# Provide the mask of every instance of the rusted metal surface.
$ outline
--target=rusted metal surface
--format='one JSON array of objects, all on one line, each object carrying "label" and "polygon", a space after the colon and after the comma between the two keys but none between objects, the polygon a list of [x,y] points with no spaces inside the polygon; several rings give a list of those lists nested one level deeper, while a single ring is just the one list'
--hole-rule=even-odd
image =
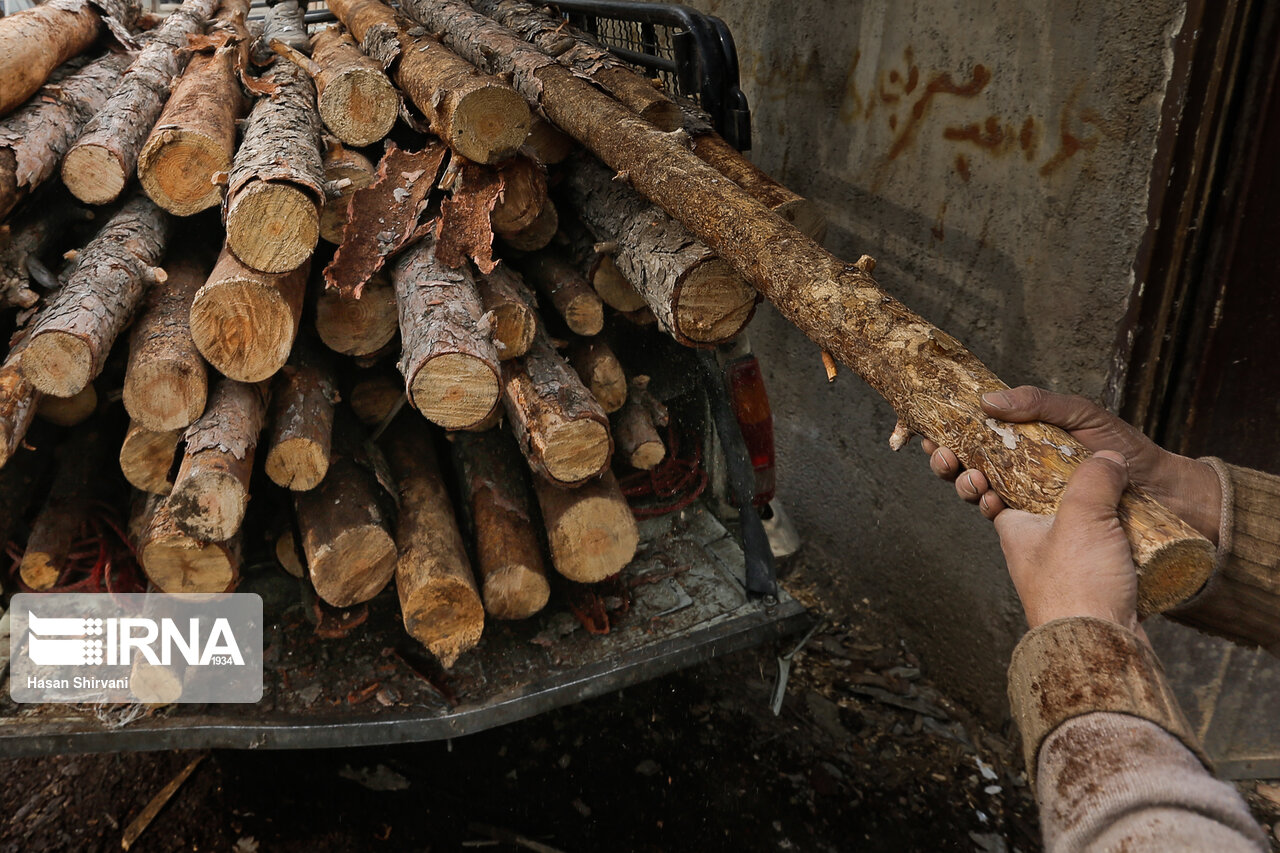
[{"label": "rusted metal surface", "polygon": [[641,522],[641,551],[616,582],[596,591],[608,616],[609,633],[591,634],[571,611],[565,595],[556,595],[541,616],[519,623],[488,622],[481,644],[446,674],[403,631],[393,590],[371,601],[367,626],[342,639],[319,640],[292,588],[295,580],[274,574],[246,587],[262,592],[267,616],[264,699],[256,705],[171,706],[113,728],[99,717],[121,718],[120,708],[106,713],[70,706],[19,706],[9,701],[7,686],[0,701],[0,757],[56,753],[187,748],[300,748],[368,745],[449,738],[497,726],[595,696],[797,630],[810,620],[805,610],[783,592],[774,606],[749,601],[744,590],[744,555],[732,536],[700,503],[680,513]]}]

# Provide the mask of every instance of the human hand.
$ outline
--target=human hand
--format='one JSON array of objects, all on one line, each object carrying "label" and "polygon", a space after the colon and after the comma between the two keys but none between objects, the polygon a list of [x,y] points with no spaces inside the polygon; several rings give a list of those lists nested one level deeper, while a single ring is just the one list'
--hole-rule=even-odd
[{"label": "human hand", "polygon": [[[980,403],[985,414],[1012,424],[1043,421],[1065,429],[1091,451],[1113,450],[1127,459],[1130,479],[1213,542],[1217,542],[1222,495],[1216,472],[1207,464],[1163,450],[1136,428],[1085,398],[1052,393],[1033,386],[1022,387],[984,394]],[[982,471],[964,470],[952,450],[925,439],[921,444],[930,456],[930,468],[941,478],[954,481],[958,495],[968,502],[977,504],[985,517],[995,519],[1005,508],[1003,501],[994,493]]]},{"label": "human hand", "polygon": [[1000,512],[994,520],[1011,577],[1023,605],[1031,629],[1060,617],[1085,616],[1105,619],[1137,632],[1137,576],[1126,535],[1119,521],[1117,506],[1130,478],[1130,467],[1121,453],[1103,449],[1082,462],[1070,478],[1055,515],[1040,515],[1011,509]]}]

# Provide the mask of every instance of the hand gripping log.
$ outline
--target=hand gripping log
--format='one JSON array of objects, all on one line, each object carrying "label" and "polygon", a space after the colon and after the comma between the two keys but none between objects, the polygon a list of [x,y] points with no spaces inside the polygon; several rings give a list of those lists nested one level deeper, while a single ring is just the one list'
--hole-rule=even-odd
[{"label": "hand gripping log", "polygon": [[[457,53],[490,73],[510,74],[514,86],[558,127],[576,139],[731,264],[805,334],[861,376],[894,407],[900,420],[890,444],[899,448],[915,433],[952,448],[963,465],[981,470],[1008,506],[1043,514],[1055,512],[1067,480],[1088,451],[1064,431],[1046,424],[1005,424],[989,418],[980,410],[979,395],[1008,387],[960,343],[884,292],[873,278],[870,257],[851,264],[833,256],[688,150],[680,134],[664,133],[523,40],[458,0],[407,0],[401,7]],[[1119,510],[1139,573],[1139,613],[1148,614],[1168,609],[1195,593],[1213,572],[1213,545],[1139,488],[1129,488]]]}]

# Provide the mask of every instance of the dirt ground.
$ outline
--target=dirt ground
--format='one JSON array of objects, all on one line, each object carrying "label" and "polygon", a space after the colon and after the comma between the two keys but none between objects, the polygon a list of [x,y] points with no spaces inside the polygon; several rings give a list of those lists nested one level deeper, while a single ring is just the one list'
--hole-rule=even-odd
[{"label": "dirt ground", "polygon": [[[618,693],[452,742],[326,751],[115,754],[0,762],[5,783],[0,790],[0,851],[118,851],[122,833],[160,789],[198,758],[194,771],[131,847],[137,851],[391,851],[516,850],[561,851],[789,850],[804,851],[1034,851],[1040,849],[1034,809],[1010,739],[987,729],[930,684],[927,666],[897,639],[888,621],[863,602],[844,621],[827,621],[794,659],[783,711],[775,717],[768,706],[782,647],[746,651]],[[1269,829],[1280,819],[1280,787],[1247,783],[1241,787]],[[822,576],[801,566],[787,585],[814,606]]]}]

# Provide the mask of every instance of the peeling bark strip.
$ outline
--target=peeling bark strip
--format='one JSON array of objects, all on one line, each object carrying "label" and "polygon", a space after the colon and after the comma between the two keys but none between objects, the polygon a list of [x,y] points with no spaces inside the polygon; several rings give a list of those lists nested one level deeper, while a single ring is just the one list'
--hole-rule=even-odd
[{"label": "peeling bark strip", "polygon": [[418,152],[403,151],[391,144],[379,164],[375,179],[371,185],[353,194],[348,204],[348,220],[343,232],[342,244],[324,271],[325,282],[344,296],[359,298],[364,285],[383,265],[387,257],[402,248],[412,236],[438,176],[447,149],[443,145],[429,144]]},{"label": "peeling bark strip", "polygon": [[319,32],[312,38],[312,56],[321,71],[315,78],[317,88],[319,113],[324,123],[344,144],[360,148],[382,140],[393,127],[400,109],[400,97],[378,63],[362,54],[351,36],[333,26]]},{"label": "peeling bark strip", "polygon": [[548,601],[550,591],[533,509],[533,499],[522,459],[509,434],[497,429],[476,433],[458,433],[452,437],[452,446],[461,466],[462,489],[470,511],[470,527],[482,586],[485,611],[494,618],[515,620],[526,618],[541,610]]},{"label": "peeling bark strip", "polygon": [[[110,53],[53,85],[48,86],[22,109],[0,121],[0,219],[6,216],[29,192],[55,174],[62,158],[87,122],[105,105],[133,58],[131,53]],[[13,21],[19,16],[0,20]]]},{"label": "peeling bark strip", "polygon": [[171,473],[181,431],[177,430],[153,431],[134,421],[130,425],[120,448],[119,463],[122,472],[131,485],[141,491],[158,495],[168,495],[173,487]]},{"label": "peeling bark strip", "polygon": [[500,360],[504,361],[523,356],[528,350],[536,333],[538,319],[529,293],[518,275],[503,263],[487,274],[481,275],[476,283],[487,318],[481,324],[487,324]]},{"label": "peeling bark strip", "polygon": [[403,412],[389,427],[380,442],[398,486],[399,514],[395,536],[398,553],[396,584],[406,630],[440,660],[446,668],[452,667],[459,655],[478,644],[484,628],[484,610],[450,500],[432,445],[432,433]]},{"label": "peeling bark strip", "polygon": [[0,20],[0,79],[5,83],[0,89],[0,116],[9,113],[35,93],[58,66],[89,48],[99,36],[104,20],[123,44],[130,45],[132,40],[129,34],[140,12],[137,2],[123,2],[76,0],[52,0],[41,5],[15,13]]},{"label": "peeling bark strip", "polygon": [[581,583],[595,583],[620,572],[635,556],[639,541],[638,525],[612,472],[606,470],[603,475],[576,489],[562,489],[537,476],[532,479],[547,531],[548,544],[554,567],[564,578]]},{"label": "peeling bark strip", "polygon": [[449,269],[436,259],[434,238],[429,235],[404,253],[391,274],[395,284],[403,351],[399,365],[410,401],[425,417],[448,429],[461,429],[477,425],[496,408],[500,396],[498,356],[487,329],[481,323],[484,311],[474,280],[467,268]]},{"label": "peeling bark strip", "polygon": [[562,18],[523,0],[479,0],[472,4],[476,9],[514,32],[576,73],[591,80],[641,117],[663,131],[674,131],[682,126],[682,109],[648,79],[620,60],[588,35],[570,25]]},{"label": "peeling bark strip", "polygon": [[503,363],[503,400],[511,427],[532,469],[561,486],[577,486],[607,469],[613,446],[605,413],[578,376],[556,352],[544,329],[539,327],[532,346],[524,358]]},{"label": "peeling bark strip", "polygon": [[222,542],[232,538],[241,526],[249,498],[249,481],[256,447],[265,421],[268,391],[265,383],[247,384],[223,378],[214,389],[205,414],[187,429],[184,435],[187,444],[168,504],[175,521],[182,530],[202,541]]},{"label": "peeling bark strip", "polygon": [[564,191],[582,217],[582,221],[598,240],[616,242],[615,264],[655,314],[663,328],[683,345],[704,346],[727,341],[744,329],[754,312],[756,293],[739,274],[675,220],[612,175],[608,169],[594,159],[584,156],[567,161]]},{"label": "peeling bark strip", "polygon": [[210,26],[211,42],[217,49],[192,58],[144,144],[138,160],[138,175],[145,191],[156,203],[174,215],[187,216],[219,204],[224,189],[214,179],[230,171],[235,149],[237,121],[247,112],[247,101],[240,88],[237,70],[245,64],[249,36],[245,21],[249,6],[248,0],[225,0]]},{"label": "peeling bark strip", "polygon": [[150,288],[143,312],[133,327],[123,388],[123,403],[131,418],[146,429],[159,432],[186,428],[204,412],[208,389],[207,369],[193,340],[189,323],[190,310],[195,295],[204,283],[206,266],[189,258],[185,258],[172,264],[168,281]]},{"label": "peeling bark strip", "polygon": [[503,179],[501,173],[472,164],[464,164],[461,173],[454,183],[451,195],[441,203],[441,214],[436,226],[436,253],[441,263],[451,267],[463,267],[472,259],[482,273],[491,272],[497,264],[492,255],[493,230],[491,224],[491,216],[498,198],[503,189]]},{"label": "peeling bark strip", "polygon": [[140,150],[168,98],[173,81],[182,73],[191,55],[186,37],[202,33],[219,0],[185,0],[179,8],[167,16],[122,78],[118,87],[101,110],[89,121],[62,162],[62,181],[76,197],[89,204],[106,204],[118,198],[135,171]]},{"label": "peeling bark strip", "polygon": [[207,280],[192,299],[189,318],[192,339],[204,358],[225,376],[243,382],[257,382],[270,378],[286,363],[298,332],[304,300],[309,263],[305,258],[300,267],[281,274],[262,273],[242,263],[230,249],[229,240]]},{"label": "peeling bark strip", "polygon": [[326,188],[326,200],[320,212],[319,230],[321,238],[333,244],[341,244],[343,231],[348,220],[348,203],[354,193],[372,184],[375,177],[375,167],[362,153],[345,148],[337,142],[332,142],[324,153],[324,176]]},{"label": "peeling bark strip", "polygon": [[[804,333],[860,375],[893,406],[907,429],[953,449],[964,466],[981,469],[1008,506],[1044,514],[1055,512],[1067,479],[1088,451],[1064,431],[1042,424],[998,426],[1015,437],[1009,441],[989,426],[979,404],[980,393],[1007,387],[957,341],[886,294],[870,275],[870,264],[849,264],[833,256],[685,148],[564,69],[458,0],[407,0],[406,11],[441,36],[451,48],[489,72],[512,71],[514,86],[554,122],[619,172],[626,172],[635,188],[681,222],[744,276]],[[1139,570],[1139,613],[1148,614],[1169,608],[1199,590],[1212,572],[1213,546],[1147,494],[1131,487],[1121,505],[1122,520]]]},{"label": "peeling bark strip", "polygon": [[72,224],[92,217],[87,210],[74,203],[65,193],[58,193],[36,204],[30,205],[20,220],[0,228],[0,307],[31,308],[39,299],[38,293],[31,289],[32,277],[29,261],[39,265],[42,254],[55,246],[55,240],[62,237]]},{"label": "peeling bark strip", "polygon": [[550,302],[572,332],[578,335],[591,336],[598,334],[604,326],[603,301],[569,260],[554,250],[543,250],[520,260],[519,264],[527,280],[533,282],[541,296]]},{"label": "peeling bark strip", "polygon": [[43,392],[65,397],[78,393],[100,373],[114,341],[133,318],[148,285],[167,278],[156,266],[168,240],[170,222],[168,216],[139,192],[119,210],[77,256],[75,270],[35,318],[30,338],[22,355],[21,369],[25,377]]},{"label": "peeling bark strip", "polygon": [[359,299],[342,296],[338,291],[322,287],[315,304],[315,328],[322,342],[330,349],[343,355],[368,356],[378,353],[392,341],[399,329],[395,289],[385,275],[380,274],[367,283]]},{"label": "peeling bark strip", "polygon": [[204,541],[185,532],[177,523],[172,513],[170,501],[159,495],[150,495],[141,504],[131,523],[131,532],[139,562],[148,578],[162,593],[219,593],[233,590],[237,584],[241,559],[241,542],[239,534],[225,542]]},{"label": "peeling bark strip", "polygon": [[275,380],[264,468],[268,476],[279,486],[295,491],[307,491],[319,485],[329,469],[335,404],[338,398],[331,374],[324,364],[313,357],[299,357],[295,365],[289,365],[282,369]]}]

